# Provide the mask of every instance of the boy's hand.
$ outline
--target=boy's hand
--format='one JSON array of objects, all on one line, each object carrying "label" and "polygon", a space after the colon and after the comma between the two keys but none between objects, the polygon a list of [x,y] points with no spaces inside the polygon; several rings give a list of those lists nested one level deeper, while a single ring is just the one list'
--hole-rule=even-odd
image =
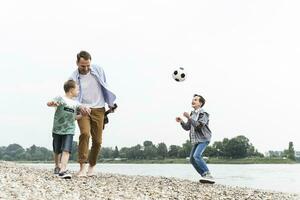
[{"label": "boy's hand", "polygon": [[181,123],[182,122],[184,121],[179,117],[176,117],[176,121]]},{"label": "boy's hand", "polygon": [[76,115],[75,120],[78,120],[82,118],[82,115],[80,114],[78,115]]},{"label": "boy's hand", "polygon": [[183,115],[185,117],[188,119],[190,119],[191,118],[189,113],[188,112],[184,112]]},{"label": "boy's hand", "polygon": [[91,109],[87,107],[86,106],[86,110],[89,116],[91,113]]},{"label": "boy's hand", "polygon": [[90,115],[91,111],[91,109],[87,107],[84,106],[80,106],[80,113],[85,116],[88,115]]},{"label": "boy's hand", "polygon": [[52,107],[59,106],[59,103],[57,102],[51,101],[47,103],[47,106]]}]

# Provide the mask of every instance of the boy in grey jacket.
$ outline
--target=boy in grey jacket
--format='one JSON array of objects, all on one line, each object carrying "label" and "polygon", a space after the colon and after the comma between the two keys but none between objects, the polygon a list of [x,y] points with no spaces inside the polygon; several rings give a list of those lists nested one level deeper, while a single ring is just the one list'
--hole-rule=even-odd
[{"label": "boy in grey jacket", "polygon": [[181,124],[182,128],[187,131],[189,131],[190,140],[193,146],[190,155],[190,161],[196,170],[202,177],[199,182],[206,183],[215,183],[206,164],[206,162],[202,159],[202,155],[204,151],[209,143],[211,139],[211,132],[208,126],[209,124],[209,114],[202,109],[205,103],[205,99],[201,95],[195,94],[192,100],[192,106],[194,109],[190,114],[186,112],[182,113],[184,117],[187,118],[187,122],[184,122],[180,117],[176,117],[176,121]]}]

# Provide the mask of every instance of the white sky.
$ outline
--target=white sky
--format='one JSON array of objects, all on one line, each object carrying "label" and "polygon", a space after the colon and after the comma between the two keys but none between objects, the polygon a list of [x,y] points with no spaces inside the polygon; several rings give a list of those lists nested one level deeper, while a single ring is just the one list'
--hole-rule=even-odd
[{"label": "white sky", "polygon": [[[46,107],[46,102],[53,97],[63,93],[62,84],[76,68],[75,57],[80,50],[87,50],[92,54],[93,62],[102,66],[105,70],[109,84],[118,97],[119,110],[110,117],[110,123],[104,132],[103,147],[114,147],[133,146],[146,140],[181,145],[188,137],[175,121],[177,115],[191,110],[190,102],[194,93],[201,93],[208,100],[205,109],[211,116],[210,126],[213,132],[213,142],[239,135],[245,135],[259,151],[287,149],[289,141],[293,141],[296,150],[300,150],[300,131],[299,124],[300,101],[299,58],[300,50],[299,1],[258,0],[244,1],[239,0],[213,1],[138,0],[122,1],[38,1],[31,0],[21,1],[11,0],[1,2],[0,13],[0,68],[2,76],[0,80],[0,109],[1,133],[0,147],[16,142],[27,148],[33,144],[51,148],[51,133],[54,109]],[[184,67],[188,74],[187,81],[180,83],[175,82],[171,77],[173,69],[180,66]],[[74,140],[78,140],[78,128]]]}]

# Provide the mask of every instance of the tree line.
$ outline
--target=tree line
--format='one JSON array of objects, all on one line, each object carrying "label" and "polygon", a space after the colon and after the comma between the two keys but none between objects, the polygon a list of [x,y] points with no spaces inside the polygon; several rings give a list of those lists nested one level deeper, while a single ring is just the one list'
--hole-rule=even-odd
[{"label": "tree line", "polygon": [[[147,140],[140,144],[130,147],[123,147],[119,150],[117,146],[113,148],[111,147],[102,147],[100,152],[99,159],[114,159],[116,158],[132,160],[150,160],[154,159],[179,158],[184,158],[188,157],[192,148],[192,145],[189,140],[185,141],[181,146],[177,145],[170,145],[169,147],[163,142],[154,145],[152,141]],[[251,144],[248,138],[242,135],[240,135],[230,139],[225,138],[221,141],[217,141],[207,147],[204,153],[204,156],[211,157],[216,157],[230,159],[234,159],[252,157],[265,157],[262,153],[258,152],[256,148]],[[6,147],[0,147],[0,160],[15,161],[53,161],[53,155],[52,151],[44,147],[40,147],[33,145],[31,147],[24,149],[20,144],[11,144]],[[293,144],[291,141],[287,150],[283,150],[287,158],[295,160]],[[70,156],[70,160],[76,161],[77,159],[78,144],[74,140],[72,153]]]}]

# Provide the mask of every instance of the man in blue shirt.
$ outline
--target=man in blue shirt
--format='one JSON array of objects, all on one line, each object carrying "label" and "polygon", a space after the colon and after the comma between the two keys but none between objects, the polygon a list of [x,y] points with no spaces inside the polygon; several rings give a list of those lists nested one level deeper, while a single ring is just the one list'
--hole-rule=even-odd
[{"label": "man in blue shirt", "polygon": [[[91,109],[89,114],[83,110],[81,112],[86,113],[78,122],[79,127],[80,131],[78,151],[78,161],[80,164],[80,170],[77,175],[80,176],[90,176],[94,175],[94,169],[101,146],[102,142],[102,135],[104,119],[105,109],[105,104],[108,104],[109,108],[112,108],[116,99],[116,95],[110,90],[106,82],[105,74],[103,69],[99,66],[91,64],[91,56],[87,51],[82,51],[77,54],[77,63],[78,69],[74,71],[70,78],[75,81],[79,86],[79,90],[78,101],[86,107]],[[90,135],[92,138],[92,144],[91,149],[89,154],[89,141]],[[89,166],[87,174],[86,173],[86,163],[89,163]]]}]

